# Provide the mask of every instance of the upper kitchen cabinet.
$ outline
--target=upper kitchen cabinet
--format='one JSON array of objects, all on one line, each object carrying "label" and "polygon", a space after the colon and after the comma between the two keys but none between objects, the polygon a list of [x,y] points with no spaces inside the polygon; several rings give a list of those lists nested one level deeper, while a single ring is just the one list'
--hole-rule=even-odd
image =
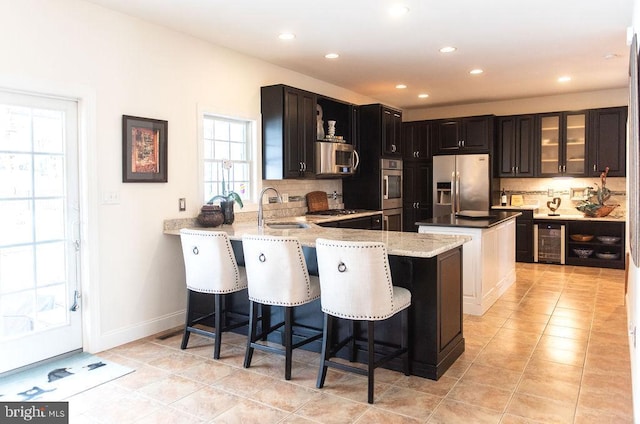
[{"label": "upper kitchen cabinet", "polygon": [[317,93],[316,97],[317,103],[317,111],[318,115],[322,113],[323,129],[326,139],[329,139],[329,130],[328,121],[335,121],[335,136],[340,137],[345,143],[354,144],[357,139],[356,117],[357,109],[355,105],[321,95]]},{"label": "upper kitchen cabinet", "polygon": [[307,178],[315,176],[314,165],[314,144],[317,138],[317,127],[316,123],[317,109],[317,96],[313,93],[282,85],[261,87],[262,136],[263,152],[263,179]]},{"label": "upper kitchen cabinet", "polygon": [[545,114],[540,114],[538,124],[539,131],[538,146],[539,157],[538,166],[538,176],[542,177],[565,176],[586,176],[586,167],[587,111],[579,112],[564,112]]},{"label": "upper kitchen cabinet", "polygon": [[414,161],[431,160],[431,127],[432,125],[430,121],[418,121],[414,122],[407,122],[402,124],[402,142],[401,149],[404,161]]},{"label": "upper kitchen cabinet", "polygon": [[490,153],[493,144],[494,130],[494,115],[481,116],[449,119],[435,121],[434,135],[435,135],[433,154],[450,154],[473,153]]},{"label": "upper kitchen cabinet", "polygon": [[375,151],[380,151],[383,157],[397,157],[401,156],[401,129],[402,115],[401,111],[379,104],[371,104],[359,107],[360,127],[360,151],[370,150]]},{"label": "upper kitchen cabinet", "polygon": [[587,139],[589,160],[587,168],[587,174],[591,176],[599,176],[604,171],[606,167],[609,167],[609,176],[620,177],[626,176],[626,135],[627,107],[614,107],[612,108],[595,109],[589,111],[590,120],[590,128]]},{"label": "upper kitchen cabinet", "polygon": [[535,115],[518,115],[516,116],[506,116],[497,118],[497,160],[494,162],[496,167],[496,173],[498,177],[534,177],[534,160]]}]

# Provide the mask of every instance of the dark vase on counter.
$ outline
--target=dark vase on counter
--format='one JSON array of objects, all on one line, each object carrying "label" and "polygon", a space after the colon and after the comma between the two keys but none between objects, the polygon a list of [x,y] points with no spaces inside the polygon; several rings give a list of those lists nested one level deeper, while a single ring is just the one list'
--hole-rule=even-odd
[{"label": "dark vase on counter", "polygon": [[233,200],[229,200],[231,201],[221,201],[220,203],[220,207],[224,216],[224,224],[233,224],[234,220],[234,205],[235,201]]},{"label": "dark vase on counter", "polygon": [[204,227],[216,227],[222,225],[225,221],[225,216],[222,211],[220,206],[216,205],[206,204],[201,208],[201,213],[197,216],[197,222]]}]

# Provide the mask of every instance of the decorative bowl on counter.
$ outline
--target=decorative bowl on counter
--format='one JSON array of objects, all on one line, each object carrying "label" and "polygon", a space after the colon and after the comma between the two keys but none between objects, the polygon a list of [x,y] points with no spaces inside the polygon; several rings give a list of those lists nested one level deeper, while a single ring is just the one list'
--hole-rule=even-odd
[{"label": "decorative bowl on counter", "polygon": [[595,254],[597,255],[596,256],[601,259],[610,259],[608,260],[614,259],[618,259],[620,254],[619,253],[603,252],[599,252]]},{"label": "decorative bowl on counter", "polygon": [[574,248],[573,250],[576,255],[580,258],[587,258],[593,254],[594,250],[592,249],[588,249]]},{"label": "decorative bowl on counter", "polygon": [[597,236],[597,239],[601,242],[605,244],[613,244],[617,243],[621,238],[620,237],[610,236]]},{"label": "decorative bowl on counter", "polygon": [[592,240],[594,237],[594,235],[578,234],[573,234],[569,237],[574,241],[583,242],[587,242]]}]

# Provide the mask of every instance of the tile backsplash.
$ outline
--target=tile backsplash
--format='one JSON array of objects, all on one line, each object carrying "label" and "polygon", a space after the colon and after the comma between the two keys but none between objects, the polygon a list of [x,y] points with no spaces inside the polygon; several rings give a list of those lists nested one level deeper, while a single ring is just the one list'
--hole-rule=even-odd
[{"label": "tile backsplash", "polygon": [[[600,180],[597,176],[589,178],[504,178],[500,180],[499,190],[505,189],[509,200],[512,194],[522,194],[524,199],[524,204],[538,204],[540,213],[548,213],[547,202],[558,196],[561,200],[561,205],[556,213],[571,215],[569,214],[582,215],[576,208],[581,199],[580,194],[588,187],[597,188],[596,184],[600,186]],[[626,179],[622,177],[608,177],[606,186],[611,192],[611,196],[605,203],[611,205],[619,205],[610,215],[617,217],[624,217],[626,213]]]},{"label": "tile backsplash", "polygon": [[[263,180],[262,187],[275,187],[281,195],[289,200],[282,203],[276,203],[273,192],[266,192],[265,197],[270,195],[270,203],[265,199],[263,207],[265,218],[279,218],[304,215],[307,211],[306,194],[313,191],[325,191],[328,195],[328,205],[330,209],[339,208],[343,208],[342,189],[342,179],[304,179],[299,180],[291,179],[286,179],[282,180]],[[235,216],[237,221],[256,220],[257,212],[236,212]]]}]

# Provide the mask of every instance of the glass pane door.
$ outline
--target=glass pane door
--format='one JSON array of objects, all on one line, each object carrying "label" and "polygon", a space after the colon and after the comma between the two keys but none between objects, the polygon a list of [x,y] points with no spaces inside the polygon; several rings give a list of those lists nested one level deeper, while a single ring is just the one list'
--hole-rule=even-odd
[{"label": "glass pane door", "polygon": [[557,174],[561,172],[560,163],[560,116],[558,115],[542,117],[541,122],[540,168],[541,174]]},{"label": "glass pane door", "polygon": [[584,175],[585,169],[586,145],[585,141],[586,137],[585,134],[586,114],[576,114],[574,115],[567,115],[566,120],[566,145],[565,166],[564,173]]},{"label": "glass pane door", "polygon": [[79,231],[77,181],[77,102],[10,93],[0,92],[0,373],[77,349],[82,347],[80,312],[72,308],[75,293],[79,288],[77,258]]}]

